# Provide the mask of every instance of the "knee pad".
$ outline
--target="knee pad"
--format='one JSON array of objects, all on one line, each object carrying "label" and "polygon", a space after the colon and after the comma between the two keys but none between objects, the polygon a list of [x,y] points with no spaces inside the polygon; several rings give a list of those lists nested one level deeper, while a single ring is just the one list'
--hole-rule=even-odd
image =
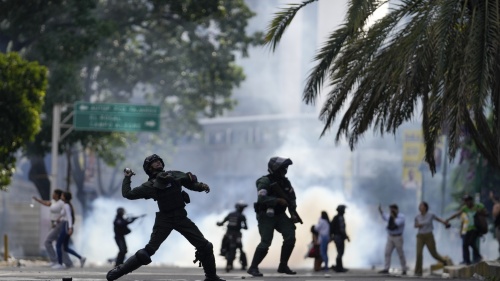
[{"label": "knee pad", "polygon": [[195,254],[196,260],[200,260],[201,261],[205,259],[207,257],[213,255],[213,244],[210,242],[208,240],[204,247],[196,248]]},{"label": "knee pad", "polygon": [[142,265],[146,265],[152,262],[152,261],[149,254],[148,253],[145,249],[140,249],[142,250],[138,250],[135,255],[141,263]]}]

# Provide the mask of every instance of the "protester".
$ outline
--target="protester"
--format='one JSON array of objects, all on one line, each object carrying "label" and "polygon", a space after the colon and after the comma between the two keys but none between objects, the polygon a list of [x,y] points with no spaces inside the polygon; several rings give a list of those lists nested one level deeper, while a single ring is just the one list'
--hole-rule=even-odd
[{"label": "protester", "polygon": [[318,222],[315,226],[315,230],[319,233],[318,234],[320,249],[320,255],[324,264],[322,269],[325,270],[329,270],[328,263],[328,245],[330,241],[330,224],[328,215],[326,211],[322,211]]},{"label": "protester", "polygon": [[448,228],[450,227],[450,224],[438,217],[433,213],[429,211],[429,207],[427,202],[421,202],[419,205],[420,214],[415,217],[414,227],[419,229],[418,230],[416,246],[416,259],[415,276],[422,276],[423,272],[422,263],[423,265],[423,249],[426,245],[432,257],[440,262],[445,265],[451,264],[451,261],[439,255],[436,249],[436,245],[433,233],[433,221],[435,220],[442,223]]},{"label": "protester", "polygon": [[399,213],[399,208],[395,203],[389,206],[390,210],[390,214],[384,214],[380,205],[379,208],[379,212],[383,219],[388,222],[387,228],[388,236],[385,249],[385,260],[384,269],[378,272],[384,274],[388,274],[390,269],[391,257],[393,250],[396,249],[399,257],[402,269],[402,275],[407,275],[407,267],[405,255],[403,247],[404,243],[403,235],[405,224],[405,218],[403,214]]},{"label": "protester", "polygon": [[[45,206],[49,207],[50,211],[51,229],[48,234],[45,240],[44,245],[51,263],[50,262],[49,266],[54,266],[58,264],[58,258],[53,244],[59,236],[62,230],[63,222],[57,220],[60,216],[64,203],[61,199],[61,196],[63,192],[59,189],[55,189],[52,194],[52,201],[44,200],[38,198],[34,196],[32,198],[37,202]],[[67,252],[63,250],[62,253],[63,263],[67,269],[73,267],[73,263],[69,257]]]},{"label": "protester", "polygon": [[455,213],[446,220],[447,224],[451,220],[459,216],[463,213],[465,213],[467,217],[467,226],[466,224],[467,231],[464,237],[462,246],[463,258],[465,264],[471,264],[470,252],[469,248],[473,248],[472,249],[473,258],[472,263],[476,263],[482,260],[479,244],[477,243],[480,236],[480,234],[475,224],[475,217],[476,213],[485,215],[486,211],[482,203],[475,203],[473,197],[469,195],[465,195],[463,198],[463,205],[460,210]]},{"label": "protester", "polygon": [[320,254],[319,233],[315,229],[315,225],[312,225],[310,230],[312,235],[312,239],[308,247],[308,252],[307,252],[305,257],[314,258],[313,270],[316,271],[321,271],[321,265],[323,261]]},{"label": "protester", "polygon": [[[492,210],[492,214],[494,223],[495,231],[495,236],[497,241],[499,245],[499,252],[500,254],[500,202],[499,197],[495,196],[493,192],[490,192],[490,198],[493,202],[494,204]],[[499,255],[498,260],[500,260],[500,255]]]},{"label": "protester", "polygon": [[74,232],[74,221],[75,223],[74,209],[72,203],[71,205],[72,195],[70,192],[62,192],[61,200],[65,203],[63,208],[61,211],[61,215],[58,220],[62,221],[63,225],[59,236],[57,240],[56,247],[58,258],[58,263],[51,268],[56,269],[63,269],[65,268],[62,262],[62,250],[77,257],[80,261],[80,266],[83,267],[86,261],[86,258],[80,255],[75,251],[69,247],[69,243],[70,237]]}]

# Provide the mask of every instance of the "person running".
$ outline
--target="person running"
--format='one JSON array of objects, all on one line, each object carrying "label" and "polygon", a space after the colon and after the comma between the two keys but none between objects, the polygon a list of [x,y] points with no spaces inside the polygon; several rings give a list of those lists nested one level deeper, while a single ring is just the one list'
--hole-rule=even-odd
[{"label": "person running", "polygon": [[66,251],[67,253],[71,254],[79,259],[81,268],[82,266],[83,268],[86,261],[86,258],[80,255],[75,251],[68,246],[71,235],[74,233],[74,221],[75,223],[74,209],[71,203],[72,198],[72,194],[69,192],[62,192],[61,200],[65,202],[63,209],[61,211],[61,217],[59,218],[63,223],[61,231],[56,243],[56,247],[58,258],[58,263],[51,268],[56,269],[64,269],[65,267],[62,263],[62,250]]},{"label": "person running", "polygon": [[433,221],[435,220],[441,223],[446,226],[447,229],[451,225],[444,220],[438,217],[433,213],[429,211],[429,207],[427,202],[421,202],[419,205],[420,214],[415,217],[414,227],[418,229],[416,249],[416,257],[415,276],[422,276],[423,272],[423,249],[426,245],[430,253],[433,258],[439,261],[444,265],[448,265],[452,262],[437,253],[436,245],[433,233]]},{"label": "person running", "polygon": [[[63,222],[57,220],[60,216],[64,203],[61,198],[63,191],[59,189],[55,189],[52,194],[52,201],[44,200],[38,198],[34,196],[32,198],[37,202],[45,206],[49,207],[50,211],[51,229],[48,234],[45,240],[44,245],[46,249],[50,262],[49,266],[51,267],[58,264],[58,257],[54,247],[54,242],[56,242],[58,237],[62,230]],[[63,250],[62,252],[63,264],[68,268],[73,267],[73,263],[69,257],[67,252]]]}]

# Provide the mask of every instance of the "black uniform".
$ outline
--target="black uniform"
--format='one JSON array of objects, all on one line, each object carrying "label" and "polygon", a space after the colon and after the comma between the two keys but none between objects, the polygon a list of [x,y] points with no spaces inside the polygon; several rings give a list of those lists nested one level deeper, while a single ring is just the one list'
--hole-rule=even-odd
[{"label": "black uniform", "polygon": [[[258,266],[263,260],[267,254],[273,238],[274,229],[283,235],[283,243],[281,248],[280,261],[278,268],[278,273],[297,274],[288,267],[288,261],[291,255],[295,245],[295,223],[301,221],[296,212],[296,200],[294,191],[289,180],[285,177],[288,166],[293,163],[290,159],[278,157],[272,157],[268,164],[268,170],[270,174],[261,177],[256,181],[257,193],[257,201],[254,206],[258,223],[259,233],[261,237],[261,241],[257,246],[250,266],[247,273],[255,277],[260,277],[264,275],[259,271]],[[289,218],[286,213],[287,208],[292,215]]]},{"label": "black uniform", "polygon": [[339,205],[337,208],[338,213],[332,220],[330,224],[330,230],[332,239],[335,244],[337,249],[336,266],[332,267],[332,269],[338,272],[345,272],[348,270],[343,267],[343,263],[342,258],[344,253],[345,247],[345,240],[349,238],[346,232],[346,225],[344,216],[346,205]]},{"label": "black uniform", "polygon": [[237,210],[230,213],[226,216],[222,222],[217,223],[217,225],[222,226],[226,222],[228,222],[227,227],[227,231],[224,236],[222,241],[221,250],[221,255],[225,257],[227,261],[226,270],[228,273],[233,267],[233,262],[235,258],[236,249],[239,249],[240,253],[240,262],[243,270],[245,270],[247,265],[247,261],[245,252],[243,251],[242,242],[242,236],[241,229],[247,229],[246,218],[242,212],[244,207],[242,208],[237,206]]},{"label": "black uniform", "polygon": [[122,196],[130,200],[141,199],[154,199],[158,203],[159,210],[156,214],[155,221],[150,239],[146,246],[131,257],[122,265],[120,265],[108,272],[107,277],[108,280],[115,280],[124,275],[129,273],[143,265],[151,263],[151,257],[159,248],[162,243],[174,229],[184,236],[196,249],[195,262],[199,261],[205,272],[205,281],[225,281],[216,275],[216,271],[215,258],[213,252],[213,245],[203,235],[195,224],[187,217],[187,213],[184,207],[186,203],[189,203],[189,197],[187,193],[182,190],[182,186],[194,191],[204,191],[209,192],[209,186],[203,183],[198,182],[195,175],[178,171],[156,172],[149,170],[152,163],[160,160],[163,166],[163,161],[155,154],[147,157],[143,166],[150,177],[149,180],[138,187],[131,189],[131,176],[125,176],[122,185]]},{"label": "black uniform", "polygon": [[125,235],[129,234],[132,231],[128,228],[128,224],[129,224],[135,221],[137,217],[128,218],[124,218],[122,214],[118,213],[114,221],[114,226],[115,240],[119,249],[119,252],[116,258],[115,265],[123,264],[125,256],[128,250],[125,238]]}]

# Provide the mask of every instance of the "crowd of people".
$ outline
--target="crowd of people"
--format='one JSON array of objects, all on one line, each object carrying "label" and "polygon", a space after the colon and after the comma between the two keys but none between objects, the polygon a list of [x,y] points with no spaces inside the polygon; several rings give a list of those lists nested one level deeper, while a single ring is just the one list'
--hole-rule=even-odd
[{"label": "crowd of people", "polygon": [[[414,219],[414,226],[417,230],[416,239],[416,261],[414,271],[415,276],[423,276],[423,249],[427,248],[431,256],[443,266],[453,264],[451,258],[438,253],[433,232],[434,228],[433,222],[436,221],[443,224],[447,230],[451,226],[450,221],[457,217],[461,217],[462,257],[460,264],[468,265],[480,262],[483,258],[480,253],[479,241],[480,237],[488,232],[487,212],[485,206],[479,202],[475,202],[473,197],[467,194],[462,197],[462,205],[457,212],[453,214],[446,220],[439,217],[430,210],[427,202],[421,202],[418,207],[418,213]],[[332,269],[337,272],[347,272],[343,265],[342,258],[345,249],[344,240],[351,241],[346,233],[346,224],[344,218],[346,206],[340,204],[337,208],[338,213],[328,224],[328,214],[323,210],[317,224],[311,227],[312,241],[306,257],[314,258],[314,270],[319,271]],[[397,204],[391,204],[386,214],[380,205],[378,210],[382,219],[386,222],[387,239],[385,245],[383,269],[378,272],[382,274],[390,274],[392,253],[395,249],[400,261],[402,275],[407,275],[408,267],[404,247],[405,215],[400,212]],[[499,244],[499,254],[500,252],[500,201],[491,191],[490,198],[493,203],[492,214],[495,236]],[[328,242],[334,242],[337,252],[336,264],[328,267]],[[470,250],[472,248],[472,260]]]},{"label": "crowd of people", "polygon": [[[212,243],[207,240],[195,224],[188,218],[185,206],[190,203],[189,195],[183,188],[199,192],[210,192],[210,187],[201,181],[192,173],[165,169],[164,161],[155,153],[144,160],[143,168],[149,179],[136,188],[131,188],[131,177],[136,174],[130,169],[125,169],[122,185],[122,196],[128,200],[145,199],[154,199],[159,205],[149,242],[126,260],[127,247],[125,237],[130,231],[127,226],[139,217],[124,217],[125,212],[124,208],[118,208],[114,224],[115,240],[119,250],[113,267],[106,276],[107,280],[115,280],[151,262],[151,258],[173,230],[177,231],[195,247],[195,260],[205,272],[205,281],[225,281],[216,274],[216,266]],[[260,241],[255,250],[247,270],[247,256],[243,250],[241,229],[247,229],[246,218],[242,212],[248,205],[241,201],[235,205],[236,211],[230,213],[217,225],[222,226],[227,222],[227,231],[222,239],[221,254],[227,259],[226,272],[233,270],[233,262],[239,249],[241,268],[254,277],[263,276],[258,267],[266,256],[273,240],[275,230],[282,235],[283,240],[277,272],[290,275],[297,274],[287,265],[296,243],[296,223],[304,224],[297,211],[296,195],[291,183],[286,176],[289,166],[293,164],[290,158],[272,157],[268,163],[268,174],[257,179],[256,184],[257,199],[254,206],[260,237]],[[434,228],[433,222],[437,221],[449,229],[451,220],[461,217],[463,264],[477,263],[482,260],[477,240],[489,230],[486,220],[488,214],[483,204],[474,201],[472,196],[464,195],[462,207],[447,219],[440,218],[430,210],[427,202],[420,202],[414,221],[416,232],[416,253],[415,276],[423,276],[423,251],[426,246],[432,257],[443,265],[452,265],[451,259],[438,253],[433,232]],[[310,250],[306,256],[314,259],[314,271],[332,270],[341,273],[349,271],[344,267],[343,258],[346,246],[344,241],[351,242],[347,229],[345,215],[347,206],[342,204],[336,207],[337,214],[330,221],[327,211],[322,211],[317,223],[311,226],[312,240]],[[70,238],[74,231],[75,219],[71,193],[55,190],[52,196],[53,201],[46,201],[33,197],[38,202],[50,208],[52,229],[46,239],[45,246],[53,269],[69,268],[73,266],[68,253],[79,259],[82,268],[87,260],[69,247]],[[400,262],[402,275],[406,275],[409,269],[404,250],[405,215],[400,212],[397,204],[390,204],[387,214],[380,205],[378,210],[382,219],[386,222],[387,237],[385,247],[383,269],[378,272],[385,275],[390,273],[392,252],[396,250]],[[493,203],[492,214],[500,251],[500,200],[491,192],[490,197]],[[334,243],[337,254],[334,265],[329,264],[328,249],[330,242]],[[469,254],[472,248],[472,260]]]}]

